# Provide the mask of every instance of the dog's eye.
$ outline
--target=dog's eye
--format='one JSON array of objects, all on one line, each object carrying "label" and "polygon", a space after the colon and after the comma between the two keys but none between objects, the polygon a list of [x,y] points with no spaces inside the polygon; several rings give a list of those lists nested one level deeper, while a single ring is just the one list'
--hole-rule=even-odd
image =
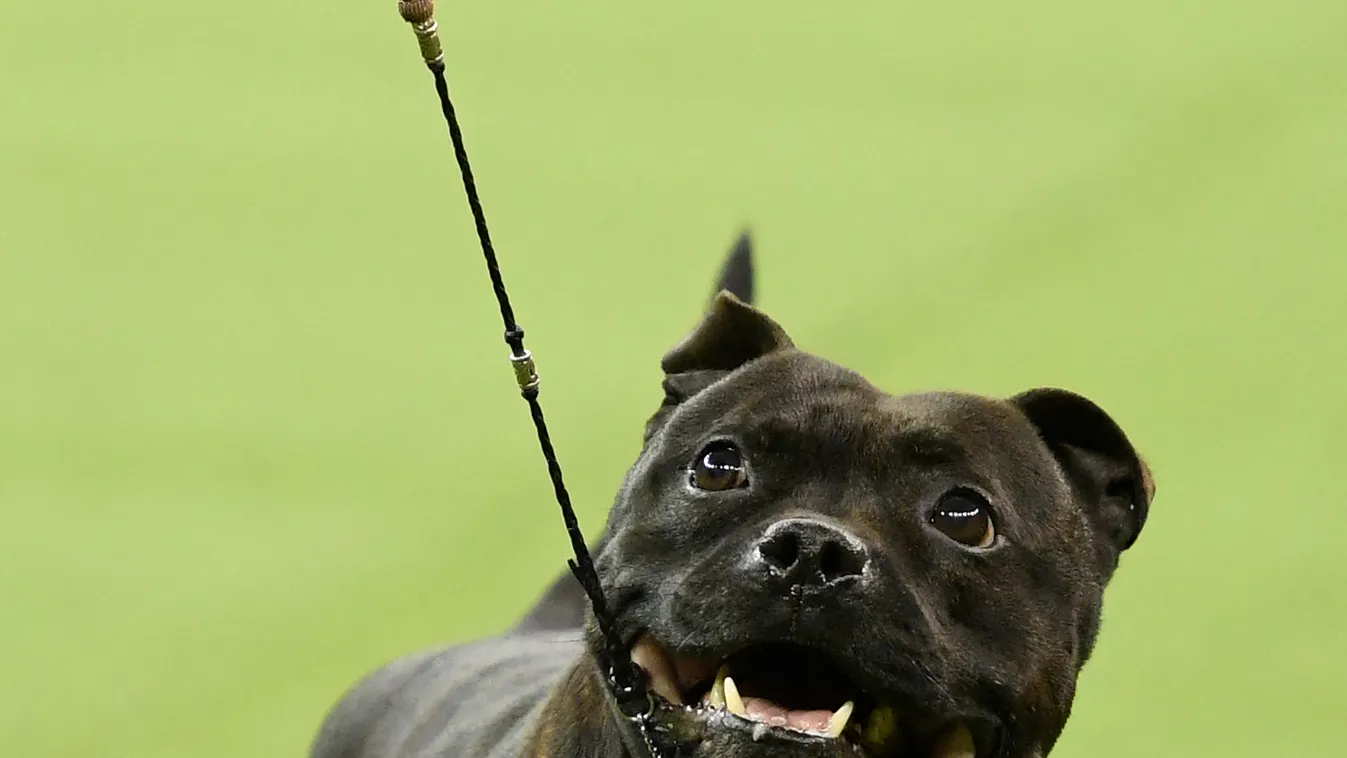
[{"label": "dog's eye", "polygon": [[717,442],[706,447],[699,455],[691,472],[691,483],[699,489],[709,491],[723,491],[743,486],[746,482],[747,476],[741,453],[734,445],[724,442]]},{"label": "dog's eye", "polygon": [[930,523],[938,530],[954,541],[966,546],[976,548],[988,548],[996,541],[996,530],[991,517],[989,504],[979,495],[971,491],[959,490],[945,495],[936,506],[930,518]]}]

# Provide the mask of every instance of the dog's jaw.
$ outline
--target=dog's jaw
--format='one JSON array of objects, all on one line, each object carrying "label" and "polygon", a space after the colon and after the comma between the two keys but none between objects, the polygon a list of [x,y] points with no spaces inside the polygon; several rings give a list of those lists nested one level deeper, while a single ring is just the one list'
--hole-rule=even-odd
[{"label": "dog's jaw", "polygon": [[[718,665],[707,659],[674,654],[648,634],[640,637],[633,650],[633,659],[645,671],[657,700],[656,719],[665,721],[665,731],[684,734],[696,755],[721,756],[789,755],[861,758],[973,758],[993,755],[998,734],[984,727],[975,738],[973,729],[961,719],[907,718],[899,715],[905,708],[895,703],[878,701],[843,679],[820,682],[819,666],[828,667],[822,656],[778,646],[752,647]],[[833,692],[815,694],[814,705],[842,701],[835,707],[794,707],[788,702],[776,702],[773,697],[810,698],[801,688],[825,687]],[[807,655],[811,660],[791,661],[790,653]],[[741,672],[745,685],[737,684],[732,671]]]}]

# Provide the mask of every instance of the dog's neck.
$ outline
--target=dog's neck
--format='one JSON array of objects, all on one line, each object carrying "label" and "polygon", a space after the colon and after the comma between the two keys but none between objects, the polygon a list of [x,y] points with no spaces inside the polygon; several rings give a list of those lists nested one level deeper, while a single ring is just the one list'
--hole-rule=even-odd
[{"label": "dog's neck", "polygon": [[614,718],[611,703],[601,675],[591,655],[586,654],[577,658],[552,692],[530,737],[524,755],[530,758],[556,758],[560,756],[593,756],[597,758],[630,758],[619,727]]}]

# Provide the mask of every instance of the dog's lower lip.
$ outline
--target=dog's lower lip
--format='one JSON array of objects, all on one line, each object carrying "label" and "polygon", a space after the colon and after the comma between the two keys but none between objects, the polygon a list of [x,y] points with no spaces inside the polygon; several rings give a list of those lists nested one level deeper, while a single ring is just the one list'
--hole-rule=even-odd
[{"label": "dog's lower lip", "polygon": [[731,670],[736,661],[750,677],[755,666],[767,665],[763,660],[746,662],[744,657],[757,648],[748,648],[715,665],[706,659],[673,654],[650,635],[642,635],[633,647],[633,659],[650,677],[650,687],[662,700],[711,728],[736,727],[747,730],[755,742],[771,737],[797,741],[845,739],[860,755],[906,758],[977,758],[978,748],[969,726],[961,719],[952,719],[937,727],[920,719],[914,723],[888,703],[878,703],[856,690],[837,706],[815,707],[797,702],[800,707],[788,707],[763,696],[761,690],[741,690]]},{"label": "dog's lower lip", "polygon": [[[865,721],[878,709],[867,706],[857,713],[858,691],[835,668],[820,678],[819,669],[825,665],[823,655],[802,649],[782,646],[761,646],[736,653],[717,665],[704,660],[672,653],[650,635],[643,635],[633,647],[633,660],[648,674],[651,689],[668,703],[701,712],[722,712],[753,724],[755,739],[761,739],[767,730],[778,729],[809,737],[836,739],[846,734],[849,740],[860,741],[868,735],[885,737],[888,733]],[[745,675],[748,689],[742,692],[729,672],[732,663]],[[882,727],[892,712],[879,709],[878,726]],[[787,649],[798,657],[781,659]]]}]

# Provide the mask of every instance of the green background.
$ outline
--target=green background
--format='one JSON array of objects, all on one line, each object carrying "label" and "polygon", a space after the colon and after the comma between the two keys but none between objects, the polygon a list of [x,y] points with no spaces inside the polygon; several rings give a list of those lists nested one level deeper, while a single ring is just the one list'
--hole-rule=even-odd
[{"label": "green background", "polygon": [[[1347,449],[1343,290],[1347,280],[1347,6],[1340,1],[1154,0],[1102,6],[1057,0],[1010,4],[701,2],[656,6],[599,2],[447,4],[440,12],[456,96],[509,283],[545,379],[545,406],[585,527],[594,535],[659,397],[657,359],[694,324],[722,256],[743,224],[757,232],[762,303],[804,347],[858,369],[892,392],[946,387],[1001,394],[1050,383],[1087,393],[1117,417],[1153,465],[1159,489],[1151,523],[1109,592],[1104,633],[1057,757],[1330,755],[1340,751],[1347,664],[1341,540],[1347,524],[1336,472]],[[561,568],[568,551],[525,409],[513,389],[495,310],[429,79],[393,3],[163,3],[135,0],[62,6],[6,0],[0,18],[0,756],[301,756],[325,709],[363,672],[398,654],[501,630]]]}]

